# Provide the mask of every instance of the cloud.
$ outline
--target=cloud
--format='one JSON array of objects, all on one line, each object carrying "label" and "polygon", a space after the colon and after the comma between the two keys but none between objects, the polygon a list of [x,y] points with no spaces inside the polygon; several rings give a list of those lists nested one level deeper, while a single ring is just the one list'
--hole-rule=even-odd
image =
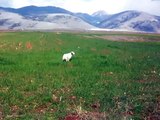
[{"label": "cloud", "polygon": [[160,15],[160,0],[133,0],[135,1],[131,0],[128,0],[126,4],[125,9],[132,10],[144,11],[145,12],[157,15]]},{"label": "cloud", "polygon": [[58,0],[54,0],[54,3],[53,1],[53,0],[20,0],[22,1],[18,0],[11,0],[12,2],[12,7],[16,8],[20,8],[20,7],[32,5],[41,6],[54,6],[54,4],[55,4],[59,1]]},{"label": "cloud", "polygon": [[10,7],[12,5],[12,1],[2,0],[0,0],[0,5],[2,5],[4,7]]},{"label": "cloud", "polygon": [[120,4],[118,4],[117,0],[63,0],[65,1],[63,5],[64,8],[67,8],[72,11],[77,12],[84,12],[88,11],[86,12],[91,13],[98,11],[99,10],[105,10],[107,12],[112,14],[113,13],[119,12],[125,5],[125,2],[128,0],[121,0]]}]

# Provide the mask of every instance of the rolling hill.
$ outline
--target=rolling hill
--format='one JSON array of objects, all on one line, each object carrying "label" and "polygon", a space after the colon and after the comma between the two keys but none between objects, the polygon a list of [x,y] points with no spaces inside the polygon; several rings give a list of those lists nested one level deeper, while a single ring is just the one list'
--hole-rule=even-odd
[{"label": "rolling hill", "polygon": [[41,29],[45,30],[60,29],[73,29],[82,29],[84,30],[93,28],[95,27],[91,25],[86,22],[85,22],[81,19],[72,15],[63,13],[47,14],[42,14],[22,16],[22,15],[15,13],[3,11],[0,11],[0,29],[3,30],[34,30]]},{"label": "rolling hill", "polygon": [[62,8],[51,6],[42,7],[32,6],[25,6],[27,7],[17,8],[19,9],[12,8],[8,8],[0,7],[0,10],[4,10],[5,11],[19,14],[23,16],[31,15],[44,14],[60,13],[72,14],[73,14],[73,13]]},{"label": "rolling hill", "polygon": [[146,13],[138,11],[126,11],[119,13],[111,15],[109,15],[104,11],[98,11],[90,15],[86,13],[74,13],[69,11],[62,8],[51,6],[42,7],[32,6],[28,6],[16,9],[12,8],[6,8],[0,7],[0,28],[1,30],[6,29],[15,29],[13,30],[21,29],[25,29],[29,30],[30,29],[34,30],[39,29],[65,29],[80,30],[78,29],[85,30],[89,30],[94,29],[101,28],[100,30],[106,29],[109,30],[118,30],[145,32],[149,32],[160,33],[160,16],[156,16]]},{"label": "rolling hill", "polygon": [[148,14],[143,12],[133,11],[124,11],[126,12],[122,12],[111,16],[106,19],[99,24],[98,26],[102,28],[115,29],[124,29],[132,31],[136,31],[151,32],[160,32],[160,17]]}]

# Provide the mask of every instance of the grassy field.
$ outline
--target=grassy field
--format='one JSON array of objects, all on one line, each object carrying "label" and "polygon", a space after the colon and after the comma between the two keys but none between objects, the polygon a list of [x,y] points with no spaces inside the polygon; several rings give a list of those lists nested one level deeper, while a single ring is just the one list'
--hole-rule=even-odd
[{"label": "grassy field", "polygon": [[[160,41],[160,36],[152,34],[123,34],[123,38],[126,36],[132,36],[136,37],[140,36],[146,38],[148,42],[137,42],[111,41],[96,36],[109,36],[122,35],[119,33],[77,33],[45,32],[1,32],[0,35],[0,119],[11,120],[16,119],[29,120],[33,119],[48,120],[79,120],[82,118],[85,120],[113,120],[130,119],[139,120],[148,118],[148,120],[160,117],[158,112],[160,105]],[[63,53],[69,52],[73,50],[76,54],[71,62],[62,62],[62,57]]]}]

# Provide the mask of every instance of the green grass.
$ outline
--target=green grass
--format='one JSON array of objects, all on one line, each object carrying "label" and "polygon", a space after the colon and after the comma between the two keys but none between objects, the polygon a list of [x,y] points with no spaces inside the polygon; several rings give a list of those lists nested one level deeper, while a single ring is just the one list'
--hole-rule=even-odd
[{"label": "green grass", "polygon": [[[59,33],[61,34],[42,32],[10,32],[6,33],[0,33],[0,112],[2,113],[1,117],[5,119],[64,119],[65,116],[72,113],[77,114],[88,112],[93,112],[106,113],[109,119],[121,119],[127,116],[127,118],[131,117],[135,119],[143,119],[149,115],[148,109],[152,106],[155,106],[151,109],[150,114],[157,110],[156,103],[160,95],[160,42],[116,42],[104,40],[95,37],[88,38],[84,33]],[[61,58],[64,53],[74,50],[76,54],[72,61],[67,63],[62,62]],[[31,50],[26,47],[29,41],[32,46]],[[99,105],[95,110],[92,106],[98,103]],[[132,112],[132,115],[123,115],[127,112]],[[151,35],[151,37],[155,37],[160,39],[160,37],[156,35]],[[94,36],[94,34],[87,34],[90,36]],[[148,34],[146,38],[150,38]]]}]

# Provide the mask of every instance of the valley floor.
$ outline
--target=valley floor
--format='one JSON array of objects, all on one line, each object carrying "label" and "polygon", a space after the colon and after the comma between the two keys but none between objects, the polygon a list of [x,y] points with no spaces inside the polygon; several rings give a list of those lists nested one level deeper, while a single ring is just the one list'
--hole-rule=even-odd
[{"label": "valley floor", "polygon": [[[1,31],[0,34],[0,119],[12,120],[13,119],[22,119],[27,120],[34,119],[75,120],[79,120],[83,119],[90,120],[110,120],[131,119],[140,120],[144,119],[151,120],[158,120],[160,117],[159,111],[160,105],[160,34],[153,34],[114,32],[90,32],[82,31],[78,32],[64,31],[45,32],[17,31]],[[62,55],[73,50],[76,53],[71,62],[62,62]]]}]

